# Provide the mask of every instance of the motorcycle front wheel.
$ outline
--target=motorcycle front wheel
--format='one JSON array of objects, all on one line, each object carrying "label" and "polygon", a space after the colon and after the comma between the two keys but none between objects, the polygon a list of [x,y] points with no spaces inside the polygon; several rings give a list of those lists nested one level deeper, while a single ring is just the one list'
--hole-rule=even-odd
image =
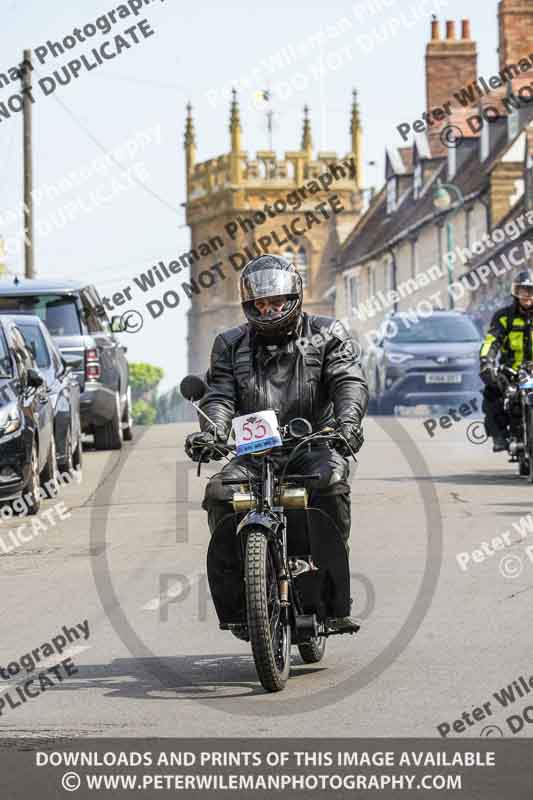
[{"label": "motorcycle front wheel", "polygon": [[249,637],[257,673],[262,686],[268,691],[275,692],[283,689],[289,676],[290,666],[291,634],[290,626],[283,621],[278,577],[270,543],[260,528],[249,532],[247,541],[245,565],[246,600]]}]

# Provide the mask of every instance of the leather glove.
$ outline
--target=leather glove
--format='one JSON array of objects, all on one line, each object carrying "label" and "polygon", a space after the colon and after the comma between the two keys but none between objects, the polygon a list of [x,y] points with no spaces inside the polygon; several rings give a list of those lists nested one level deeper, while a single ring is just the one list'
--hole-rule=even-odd
[{"label": "leather glove", "polygon": [[486,386],[493,386],[493,387],[498,385],[498,374],[495,362],[489,359],[482,359],[480,366],[480,377],[483,382]]},{"label": "leather glove", "polygon": [[[337,425],[336,429],[347,441],[353,453],[357,453],[361,448],[364,442],[364,437],[362,428],[358,425],[354,423],[341,423]],[[351,453],[346,443],[345,443],[340,438],[334,441],[334,446],[340,454],[346,457],[350,457]]]},{"label": "leather glove", "polygon": [[211,460],[222,460],[223,454],[212,446],[218,443],[225,443],[225,441],[220,435],[216,438],[212,432],[198,432],[187,435],[185,443],[185,453],[195,464],[202,460],[202,463],[207,463]]}]

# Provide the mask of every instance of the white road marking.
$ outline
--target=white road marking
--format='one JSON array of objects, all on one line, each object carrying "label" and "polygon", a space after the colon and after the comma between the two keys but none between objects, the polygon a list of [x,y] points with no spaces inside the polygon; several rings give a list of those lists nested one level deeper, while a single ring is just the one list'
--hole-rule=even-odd
[{"label": "white road marking", "polygon": [[54,655],[36,663],[35,669],[31,672],[26,671],[23,678],[23,669],[13,678],[20,678],[17,682],[6,684],[0,684],[0,694],[10,690],[10,689],[27,680],[29,680],[43,670],[56,665],[66,658],[71,658],[81,653],[90,649],[91,645],[78,645],[67,648],[60,654]]},{"label": "white road marking", "polygon": [[177,597],[182,595],[187,586],[191,590],[199,581],[202,576],[198,574],[191,577],[183,576],[183,580],[175,583],[168,586],[164,597],[159,595],[141,607],[143,611],[156,611],[173,601]]}]

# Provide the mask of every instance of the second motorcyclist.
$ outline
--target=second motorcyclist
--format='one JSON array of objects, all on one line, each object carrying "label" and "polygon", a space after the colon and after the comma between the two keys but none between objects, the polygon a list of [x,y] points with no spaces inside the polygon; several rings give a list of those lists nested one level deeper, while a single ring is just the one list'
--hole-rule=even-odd
[{"label": "second motorcyclist", "polygon": [[524,361],[533,361],[533,343],[532,339],[533,317],[533,268],[517,273],[512,283],[511,292],[514,299],[512,304],[502,308],[494,314],[480,352],[480,376],[485,384],[483,406],[487,435],[493,439],[493,452],[505,451],[508,446],[508,436],[509,420],[504,408],[504,387],[498,375],[497,363],[517,369]]}]

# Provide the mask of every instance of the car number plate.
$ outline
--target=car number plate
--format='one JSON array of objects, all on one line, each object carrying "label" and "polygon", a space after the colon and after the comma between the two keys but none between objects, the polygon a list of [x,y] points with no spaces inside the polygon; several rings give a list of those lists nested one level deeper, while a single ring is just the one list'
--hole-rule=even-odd
[{"label": "car number plate", "polygon": [[445,383],[458,384],[462,382],[462,374],[458,373],[429,373],[431,374],[426,374],[425,379],[426,383],[430,384]]},{"label": "car number plate", "polygon": [[232,423],[236,442],[236,455],[261,452],[282,445],[276,414],[273,410],[267,410],[234,418]]}]

